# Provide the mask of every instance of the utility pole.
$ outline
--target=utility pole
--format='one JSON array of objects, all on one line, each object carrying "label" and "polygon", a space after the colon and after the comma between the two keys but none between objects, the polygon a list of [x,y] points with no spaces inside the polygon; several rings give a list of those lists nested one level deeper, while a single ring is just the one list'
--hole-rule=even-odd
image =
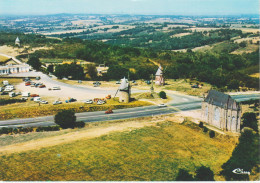
[{"label": "utility pole", "polygon": [[152,81],[152,85],[150,89],[152,94],[154,92],[153,81],[153,73],[151,76]]}]

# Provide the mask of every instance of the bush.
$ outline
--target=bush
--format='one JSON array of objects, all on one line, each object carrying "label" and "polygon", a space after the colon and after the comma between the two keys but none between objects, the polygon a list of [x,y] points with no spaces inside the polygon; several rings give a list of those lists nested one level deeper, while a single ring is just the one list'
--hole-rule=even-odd
[{"label": "bush", "polygon": [[160,91],[162,92],[159,92],[159,97],[163,99],[166,99],[167,97],[165,92],[164,91]]},{"label": "bush", "polygon": [[196,170],[195,180],[198,181],[214,181],[214,175],[213,171],[209,168],[204,166],[202,166]]},{"label": "bush", "polygon": [[200,128],[203,128],[203,122],[200,122],[199,125]]},{"label": "bush", "polygon": [[194,181],[194,180],[191,174],[189,174],[187,170],[181,169],[180,169],[176,178],[176,181]]},{"label": "bush", "polygon": [[215,136],[215,132],[211,130],[209,133],[210,138],[216,137]]},{"label": "bush", "polygon": [[239,143],[236,147],[232,153],[232,155],[228,161],[222,165],[222,169],[224,169],[219,173],[224,176],[226,180],[230,181],[230,180],[234,181],[238,180],[240,181],[245,180],[249,180],[249,175],[245,174],[236,174],[232,172],[234,170],[238,168],[240,168],[244,170],[244,171],[251,172],[259,163],[259,155],[260,151],[259,146],[259,134],[255,132],[251,129],[246,127],[239,138]]},{"label": "bush", "polygon": [[204,127],[203,132],[208,132],[208,128],[206,127]]},{"label": "bush", "polygon": [[85,122],[81,121],[80,122],[76,122],[75,125],[75,127],[80,128],[84,128],[85,126]]},{"label": "bush", "polygon": [[64,110],[62,111],[61,111],[56,114],[54,120],[55,118],[55,123],[59,125],[60,127],[64,129],[69,128],[74,128],[75,126],[76,119],[75,112],[71,110]]},{"label": "bush", "polygon": [[247,127],[251,128],[257,132],[258,132],[258,126],[256,116],[257,116],[256,113],[251,112],[247,112],[243,114],[242,118],[241,118],[243,123],[242,128]]},{"label": "bush", "polygon": [[8,128],[4,127],[0,129],[0,134],[7,134],[12,132],[12,128]]}]

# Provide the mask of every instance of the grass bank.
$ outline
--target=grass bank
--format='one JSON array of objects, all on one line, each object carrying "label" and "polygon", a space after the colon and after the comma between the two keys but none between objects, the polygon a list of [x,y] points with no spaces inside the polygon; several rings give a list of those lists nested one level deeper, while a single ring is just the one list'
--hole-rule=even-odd
[{"label": "grass bank", "polygon": [[164,121],[152,126],[129,130],[122,132],[116,132],[90,139],[83,139],[69,143],[62,144],[58,146],[49,147],[17,154],[6,155],[0,157],[1,166],[0,173],[0,180],[19,181],[25,180],[29,181],[38,180],[46,181],[53,180],[59,180],[63,181],[67,180],[90,181],[106,181],[110,180],[127,181],[160,181],[175,180],[177,174],[179,169],[183,168],[194,174],[196,168],[202,165],[208,166],[214,171],[216,180],[224,180],[218,176],[221,165],[228,160],[235,146],[235,139],[231,137],[219,135],[212,139],[199,128],[195,126],[187,124],[179,124],[168,121]]},{"label": "grass bank", "polygon": [[25,103],[20,103],[12,104],[1,107],[0,114],[0,120],[4,120],[16,118],[27,118],[44,116],[51,115],[55,115],[58,111],[62,110],[66,110],[70,109],[75,111],[76,113],[83,112],[101,111],[109,109],[117,109],[130,108],[144,106],[153,105],[149,102],[145,101],[135,101],[125,104],[127,103],[120,103],[111,99],[112,100],[108,100],[106,104],[102,105],[90,104],[86,104],[81,102],[71,103],[65,103],[57,105],[47,104],[41,104],[39,107],[39,104],[32,101],[29,101]]}]

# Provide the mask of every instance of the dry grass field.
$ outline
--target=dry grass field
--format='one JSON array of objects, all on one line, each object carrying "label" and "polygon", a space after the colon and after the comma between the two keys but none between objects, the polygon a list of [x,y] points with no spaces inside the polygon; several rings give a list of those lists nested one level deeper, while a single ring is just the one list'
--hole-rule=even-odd
[{"label": "dry grass field", "polygon": [[[151,119],[145,119],[139,121],[135,121],[119,122],[103,129],[109,129],[104,131],[99,127],[95,127],[96,135],[91,136],[91,127],[84,128],[79,131],[71,130],[67,130],[65,135],[55,136],[27,142],[28,147],[31,143],[31,148],[20,151],[5,154],[0,156],[1,167],[0,172],[0,180],[17,181],[33,181],[37,180],[46,181],[67,181],[71,180],[84,181],[132,181],[160,181],[175,180],[179,168],[183,168],[194,174],[197,167],[204,165],[209,167],[214,171],[216,180],[224,180],[218,175],[221,169],[221,165],[229,159],[237,141],[235,137],[217,134],[215,138],[209,138],[208,133],[204,133],[198,126],[189,122],[182,124],[175,123],[168,120],[151,124]],[[51,144],[56,139],[66,139],[59,145],[48,147],[48,142]],[[44,141],[46,145],[39,149],[36,142],[39,142],[39,147]],[[81,139],[66,138],[70,136],[79,136]],[[20,147],[18,142],[15,147]],[[131,128],[122,128],[126,126]],[[151,125],[143,125],[146,123]]]},{"label": "dry grass field", "polygon": [[0,55],[0,64],[8,61],[9,59],[10,58]]}]

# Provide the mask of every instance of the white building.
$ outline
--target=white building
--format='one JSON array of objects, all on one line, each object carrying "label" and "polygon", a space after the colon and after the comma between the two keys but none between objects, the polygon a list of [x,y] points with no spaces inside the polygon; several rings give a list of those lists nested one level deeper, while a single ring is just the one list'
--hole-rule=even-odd
[{"label": "white building", "polygon": [[20,41],[18,36],[15,41],[15,45],[21,46],[20,45]]},{"label": "white building", "polygon": [[31,67],[27,64],[22,64],[20,65],[12,65],[0,66],[0,75],[6,75],[16,73],[25,72],[29,72],[30,68]]}]

